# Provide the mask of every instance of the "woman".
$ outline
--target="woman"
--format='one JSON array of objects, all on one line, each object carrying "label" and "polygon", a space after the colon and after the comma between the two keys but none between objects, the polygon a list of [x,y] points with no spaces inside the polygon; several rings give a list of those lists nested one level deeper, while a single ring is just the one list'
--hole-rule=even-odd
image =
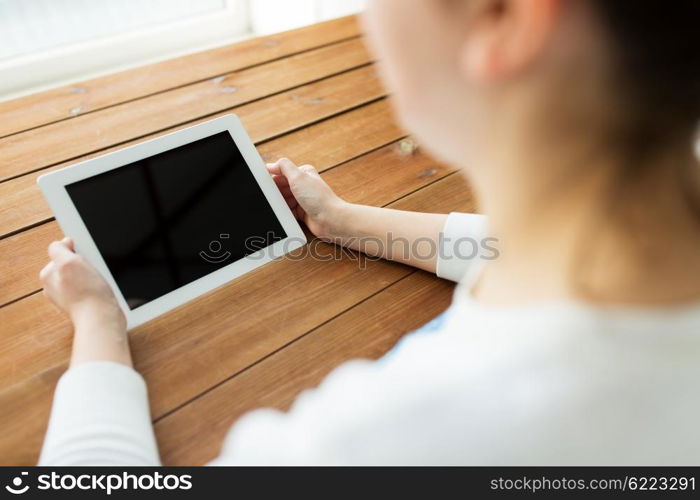
[{"label": "woman", "polygon": [[[401,120],[435,156],[460,167],[471,183],[488,218],[488,233],[482,216],[417,214],[349,204],[337,197],[310,165],[298,168],[286,158],[268,167],[296,215],[319,237],[353,243],[357,237],[431,239],[444,247],[440,258],[419,259],[380,245],[363,250],[400,260],[460,282],[451,306],[430,334],[411,335],[380,362],[355,361],[338,368],[318,388],[301,396],[287,414],[269,410],[254,411],[234,426],[216,463],[632,464],[700,464],[700,390],[700,217],[697,203],[700,180],[692,143],[700,110],[698,0],[615,2],[604,0],[412,0],[372,1],[364,20]],[[51,261],[41,273],[47,295],[74,320],[75,338],[71,367],[59,382],[41,461],[46,464],[156,464],[159,460],[149,418],[145,384],[132,368],[123,318],[107,285],[63,240],[48,247]],[[496,238],[499,257],[493,260],[460,260],[439,235],[442,230],[447,237]]]}]

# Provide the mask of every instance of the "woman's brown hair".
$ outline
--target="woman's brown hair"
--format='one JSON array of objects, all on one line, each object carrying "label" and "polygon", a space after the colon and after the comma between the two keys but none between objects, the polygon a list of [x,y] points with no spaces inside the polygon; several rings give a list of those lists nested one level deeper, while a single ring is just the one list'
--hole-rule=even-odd
[{"label": "woman's brown hair", "polygon": [[595,3],[595,8],[612,42],[612,55],[615,62],[615,74],[620,84],[621,95],[627,99],[629,114],[625,132],[632,148],[645,149],[678,139],[681,134],[687,134],[690,148],[700,115],[700,0],[589,0]]}]

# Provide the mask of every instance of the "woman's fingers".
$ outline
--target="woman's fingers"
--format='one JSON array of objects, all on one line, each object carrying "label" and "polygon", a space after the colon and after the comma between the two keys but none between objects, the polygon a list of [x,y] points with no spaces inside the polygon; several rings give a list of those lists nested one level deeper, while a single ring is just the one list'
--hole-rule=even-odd
[{"label": "woman's fingers", "polygon": [[266,165],[266,169],[267,167],[268,171],[273,177],[282,175],[280,169],[280,168],[276,161],[275,163],[267,163]]},{"label": "woman's fingers", "polygon": [[298,205],[298,202],[295,197],[291,193],[287,194],[283,193],[283,198],[284,196],[285,201],[288,205],[292,209]]},{"label": "woman's fingers", "polygon": [[280,191],[285,198],[292,197],[293,197],[293,194],[290,185],[287,185],[279,187]]},{"label": "woman's fingers", "polygon": [[284,157],[279,159],[275,162],[266,164],[269,172],[274,175],[284,175],[282,168],[283,165],[289,167],[297,167],[292,161]]},{"label": "woman's fingers", "polygon": [[64,237],[61,241],[62,243],[66,245],[66,247],[70,249],[71,251],[75,252],[74,244],[73,240],[69,237]]},{"label": "woman's fingers", "polygon": [[66,242],[62,241],[54,241],[49,245],[48,250],[48,254],[51,260],[58,263],[64,262],[71,258],[75,255],[73,251]]},{"label": "woman's fingers", "polygon": [[293,210],[297,207],[299,206],[298,203],[295,198],[288,198],[284,200],[287,202],[287,203],[290,209]]},{"label": "woman's fingers", "polygon": [[296,219],[300,220],[304,220],[305,213],[303,209],[300,205],[297,204],[292,210],[292,212]]},{"label": "woman's fingers", "polygon": [[316,177],[320,177],[320,175],[316,168],[311,165],[307,164],[300,166],[299,169],[300,170],[308,174],[312,175]]},{"label": "woman's fingers", "polygon": [[55,265],[53,261],[50,261],[47,265],[42,268],[39,275],[40,279],[40,280],[45,281],[52,272]]},{"label": "woman's fingers", "polygon": [[285,158],[281,158],[277,163],[279,166],[280,173],[285,176],[291,185],[303,175],[301,170],[292,162]]},{"label": "woman's fingers", "polygon": [[[266,164],[267,168],[290,209],[297,219],[304,220],[307,216],[307,209],[311,208],[313,212],[318,212],[322,209],[314,205],[323,204],[323,195],[330,190],[325,184],[316,168],[309,164],[297,167],[293,162],[286,158],[281,158],[274,163]],[[300,203],[299,198],[304,205]]]},{"label": "woman's fingers", "polygon": [[307,164],[297,167],[293,162],[286,158],[280,158],[276,163],[266,164],[266,166],[269,172],[280,187],[285,181],[288,185],[292,181],[299,178],[300,173],[308,174],[320,178],[320,175],[316,168],[309,164]]},{"label": "woman's fingers", "polygon": [[276,185],[281,189],[286,186],[290,186],[286,178],[282,175],[272,175],[272,177]]},{"label": "woman's fingers", "polygon": [[[299,205],[297,200],[292,191],[288,177],[282,171],[283,168],[288,168],[292,166],[295,170],[297,168],[290,160],[283,158],[272,164],[267,164],[266,166],[274,181],[292,212],[296,215],[296,210]],[[302,170],[301,168],[298,170],[308,172],[314,168],[309,165]]]}]

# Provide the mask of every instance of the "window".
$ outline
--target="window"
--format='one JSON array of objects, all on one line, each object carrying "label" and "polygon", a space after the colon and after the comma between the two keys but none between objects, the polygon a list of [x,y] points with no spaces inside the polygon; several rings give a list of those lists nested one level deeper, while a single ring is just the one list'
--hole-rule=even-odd
[{"label": "window", "polygon": [[79,80],[229,43],[245,37],[276,32],[356,12],[362,8],[364,0],[0,0],[0,100]]}]

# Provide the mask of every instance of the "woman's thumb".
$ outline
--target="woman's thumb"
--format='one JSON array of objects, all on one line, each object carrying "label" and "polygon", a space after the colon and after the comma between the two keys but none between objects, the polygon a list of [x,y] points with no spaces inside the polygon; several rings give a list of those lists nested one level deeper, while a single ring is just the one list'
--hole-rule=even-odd
[{"label": "woman's thumb", "polygon": [[299,166],[299,170],[314,177],[320,178],[320,175],[318,171],[311,165],[307,164],[300,167]]},{"label": "woman's thumb", "polygon": [[291,184],[298,179],[301,174],[298,167],[292,162],[286,158],[282,158],[277,162],[280,168],[280,171],[289,182]]}]

